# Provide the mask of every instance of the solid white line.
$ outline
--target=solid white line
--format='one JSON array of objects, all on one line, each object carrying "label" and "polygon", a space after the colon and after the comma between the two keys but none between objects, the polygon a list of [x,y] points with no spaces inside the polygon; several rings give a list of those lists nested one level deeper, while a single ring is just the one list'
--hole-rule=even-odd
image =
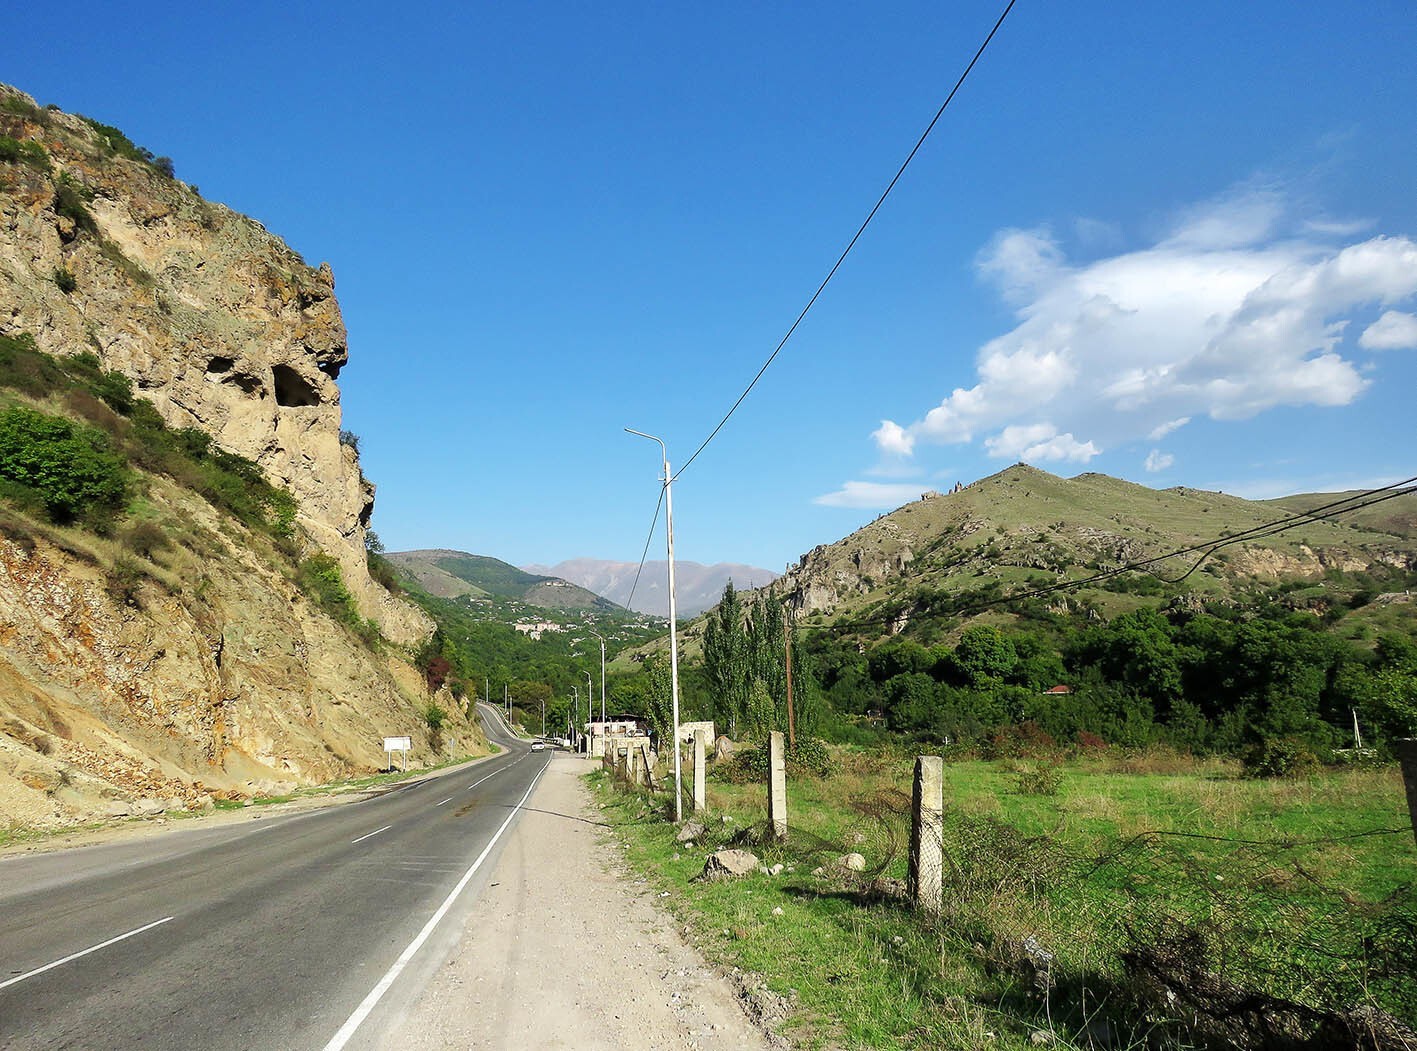
[{"label": "solid white line", "polygon": [[169,916],[75,953],[36,969],[12,978],[0,984],[1,990],[99,950],[168,922],[175,917]]},{"label": "solid white line", "polygon": [[547,768],[549,762],[533,779],[525,793],[473,863],[415,938],[326,1045],[323,1051],[341,1051],[434,930],[484,862],[497,842],[520,812],[521,807],[529,797]]},{"label": "solid white line", "polygon": [[356,844],[375,835],[387,830],[393,826],[387,825],[383,827],[351,841],[352,844]]},{"label": "solid white line", "polygon": [[441,806],[450,801],[454,797],[449,797],[434,805],[437,806]]}]

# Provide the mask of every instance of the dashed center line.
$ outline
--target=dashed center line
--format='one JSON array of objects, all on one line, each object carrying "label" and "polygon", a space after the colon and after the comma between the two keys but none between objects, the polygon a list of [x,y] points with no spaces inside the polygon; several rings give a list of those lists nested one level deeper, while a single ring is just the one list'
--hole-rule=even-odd
[{"label": "dashed center line", "polygon": [[434,806],[441,806],[450,801],[454,797],[449,797],[439,802]]},{"label": "dashed center line", "polygon": [[350,843],[356,844],[391,828],[393,825],[386,825],[354,840]]},{"label": "dashed center line", "polygon": [[171,921],[175,917],[169,916],[112,938],[83,950],[71,954],[63,958],[0,983],[1,990],[97,951]]}]

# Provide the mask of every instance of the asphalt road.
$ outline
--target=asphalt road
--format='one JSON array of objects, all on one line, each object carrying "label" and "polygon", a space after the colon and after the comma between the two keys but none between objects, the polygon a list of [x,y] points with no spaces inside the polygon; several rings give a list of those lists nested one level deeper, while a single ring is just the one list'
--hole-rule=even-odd
[{"label": "asphalt road", "polygon": [[0,1049],[298,1049],[377,1048],[457,940],[462,917],[486,882],[502,836],[547,765],[550,753],[532,753],[479,705],[484,728],[505,751],[488,760],[357,803],[124,843],[0,860]]}]

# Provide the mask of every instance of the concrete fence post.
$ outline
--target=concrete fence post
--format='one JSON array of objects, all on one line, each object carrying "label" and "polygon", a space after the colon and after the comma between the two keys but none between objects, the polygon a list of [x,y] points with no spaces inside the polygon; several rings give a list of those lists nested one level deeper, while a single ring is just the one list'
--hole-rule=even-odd
[{"label": "concrete fence post", "polygon": [[911,837],[908,867],[908,892],[916,907],[937,914],[942,908],[943,878],[942,837],[943,833],[943,762],[940,756],[920,756],[915,759]]},{"label": "concrete fence post", "polygon": [[642,782],[641,763],[641,754],[639,748],[631,746],[628,750],[627,761],[629,782],[633,785],[638,785]]},{"label": "concrete fence post", "polygon": [[693,760],[692,807],[694,813],[703,813],[706,809],[706,792],[705,788],[706,766],[707,734],[702,728],[696,728],[693,735]]},{"label": "concrete fence post", "polygon": [[772,837],[779,840],[787,839],[788,830],[784,735],[780,732],[771,732],[769,736],[769,802],[768,809]]},{"label": "concrete fence post", "polygon": [[1417,839],[1417,737],[1395,740],[1394,747],[1401,767],[1410,817],[1413,827],[1414,839]]},{"label": "concrete fence post", "polygon": [[649,791],[653,792],[657,790],[654,769],[655,763],[653,754],[647,742],[643,742],[639,745],[643,784]]}]

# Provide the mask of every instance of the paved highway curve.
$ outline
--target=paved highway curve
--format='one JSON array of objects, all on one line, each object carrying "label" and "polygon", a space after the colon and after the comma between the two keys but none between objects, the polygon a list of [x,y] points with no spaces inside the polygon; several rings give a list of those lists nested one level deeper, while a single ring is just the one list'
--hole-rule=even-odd
[{"label": "paved highway curve", "polygon": [[461,917],[487,880],[502,831],[512,824],[550,759],[511,737],[491,711],[479,705],[483,726],[504,751],[489,760],[358,803],[123,843],[0,860],[0,1047],[7,1049],[306,1049],[375,1048],[458,938]]}]

